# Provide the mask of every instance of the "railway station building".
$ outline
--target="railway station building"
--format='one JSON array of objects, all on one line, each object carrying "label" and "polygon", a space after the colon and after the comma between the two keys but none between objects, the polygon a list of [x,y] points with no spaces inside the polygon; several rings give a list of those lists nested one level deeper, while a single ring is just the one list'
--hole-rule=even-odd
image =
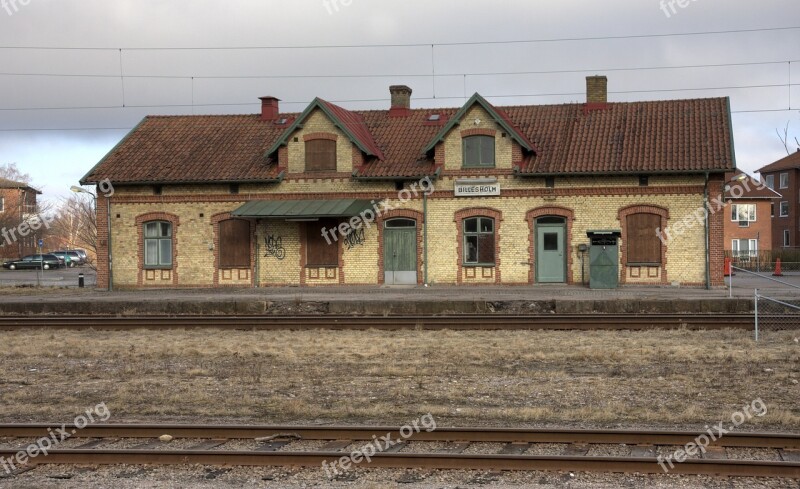
[{"label": "railway station building", "polygon": [[278,98],[263,97],[260,115],[151,116],[144,119],[80,181],[98,186],[98,288],[237,287],[414,284],[486,285],[581,284],[589,280],[591,232],[618,238],[616,247],[604,259],[620,285],[723,286],[723,211],[716,212],[711,200],[723,193],[725,173],[736,169],[728,98],[608,103],[606,77],[588,77],[586,102],[558,105],[495,106],[477,93],[459,107],[414,109],[411,87],[390,86],[391,104],[386,110],[351,111],[317,97],[302,113],[281,113]]}]

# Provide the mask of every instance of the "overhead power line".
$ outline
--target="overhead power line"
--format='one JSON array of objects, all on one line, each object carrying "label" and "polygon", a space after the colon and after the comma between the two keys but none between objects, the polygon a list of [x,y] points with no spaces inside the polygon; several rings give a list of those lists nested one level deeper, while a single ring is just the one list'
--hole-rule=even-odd
[{"label": "overhead power line", "polygon": [[61,51],[67,50],[90,51],[197,51],[250,50],[335,49],[382,48],[440,47],[490,45],[525,44],[567,42],[576,42],[654,38],[682,37],[784,31],[800,29],[800,26],[787,26],[749,29],[737,29],[710,31],[699,31],[680,33],[637,34],[631,35],[546,38],[511,40],[482,41],[410,43],[360,44],[321,45],[295,45],[229,46],[217,46],[195,47],[186,46],[160,47],[133,46],[127,47],[31,46],[0,46],[0,49],[41,50],[48,50]]},{"label": "overhead power line", "polygon": [[[182,79],[186,80],[217,79],[325,79],[348,78],[397,78],[420,77],[457,77],[468,76],[472,77],[491,76],[537,75],[550,74],[593,73],[632,71],[672,70],[677,69],[700,69],[773,65],[781,65],[800,62],[800,60],[779,60],[771,61],[684,65],[678,65],[579,69],[548,70],[528,71],[444,73],[418,73],[370,74],[308,75],[212,75],[208,76],[196,75],[123,75],[122,78],[141,79]],[[0,72],[0,76],[49,77],[75,77],[120,79],[120,74],[66,73],[37,73],[15,72]]]},{"label": "overhead power line", "polygon": [[[232,102],[228,103],[184,104],[122,105],[90,106],[46,107],[12,108],[0,108],[0,111],[44,111],[67,110],[101,110],[124,109],[185,108],[196,107],[257,106],[259,102]],[[749,89],[784,88],[794,86],[800,86],[800,83],[784,84],[738,85],[711,87],[699,87],[652,89],[612,91],[608,91],[609,94],[668,93],[683,92]],[[484,95],[485,98],[522,98],[545,97],[574,96],[583,96],[586,92],[552,92],[548,93],[508,94]],[[386,102],[392,99],[383,98],[330,100],[331,103],[363,103]],[[436,97],[416,97],[415,100],[444,100],[463,99],[463,96],[440,96]],[[284,104],[308,105],[311,101],[283,101]]]}]

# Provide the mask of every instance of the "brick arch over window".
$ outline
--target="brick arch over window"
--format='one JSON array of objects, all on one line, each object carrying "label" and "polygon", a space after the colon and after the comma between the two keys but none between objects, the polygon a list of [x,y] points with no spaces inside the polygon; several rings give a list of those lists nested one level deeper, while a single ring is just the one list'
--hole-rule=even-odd
[{"label": "brick arch over window", "polygon": [[497,131],[493,129],[481,128],[474,128],[470,129],[466,129],[461,131],[461,137],[464,138],[472,136],[480,135],[492,137],[496,137]]},{"label": "brick arch over window", "polygon": [[534,283],[535,277],[535,225],[538,218],[547,216],[564,217],[566,222],[565,241],[565,251],[567,254],[567,268],[566,277],[568,285],[574,283],[572,270],[573,264],[572,239],[572,232],[574,217],[574,210],[565,207],[555,206],[544,206],[528,211],[526,215],[526,221],[528,222],[529,232],[528,236],[529,244],[529,252],[530,262],[528,283]]},{"label": "brick arch over window", "polygon": [[[211,223],[213,227],[214,263],[213,282],[214,286],[219,286],[220,255],[220,223],[227,220],[234,219],[231,212],[224,212],[216,214],[211,217]],[[255,246],[256,224],[255,220],[237,219],[249,222],[250,228],[250,268],[252,269],[256,259],[255,252]],[[253,286],[255,278],[251,269],[251,286]]]},{"label": "brick arch over window", "polygon": [[419,211],[408,209],[397,209],[383,213],[379,216],[376,222],[378,229],[378,284],[385,284],[384,237],[384,222],[397,218],[405,218],[415,220],[417,224],[416,228],[417,236],[417,283],[422,285],[424,281],[424,277],[422,272],[423,260],[423,236],[422,231],[424,223],[424,214]]},{"label": "brick arch over window", "polygon": [[[635,204],[619,209],[618,214],[618,219],[620,223],[622,238],[622,242],[620,246],[621,261],[620,274],[620,284],[626,283],[628,261],[627,256],[628,233],[627,224],[627,217],[634,214],[654,214],[660,216],[660,229],[664,229],[668,227],[669,210],[659,206],[651,204]],[[662,241],[661,246],[661,284],[669,284],[667,273],[667,254],[668,244]]]},{"label": "brick arch over window", "polygon": [[310,133],[303,136],[303,142],[314,140],[323,140],[338,141],[338,135],[334,133],[322,132],[318,132],[314,133]]},{"label": "brick arch over window", "polygon": [[494,274],[495,284],[501,284],[501,256],[500,233],[502,221],[502,212],[493,208],[483,207],[476,207],[461,210],[456,212],[454,216],[454,221],[457,226],[457,264],[458,270],[457,283],[462,285],[464,275],[463,256],[464,236],[463,225],[463,221],[468,218],[477,217],[488,217],[494,219],[495,253],[495,269]]},{"label": "brick arch over window", "polygon": [[178,274],[177,270],[178,260],[178,229],[180,224],[180,220],[178,216],[174,214],[163,212],[152,212],[140,215],[135,218],[135,223],[138,240],[138,252],[137,250],[138,263],[137,284],[141,287],[144,282],[144,223],[152,221],[165,221],[172,223],[172,257],[171,276],[173,285],[178,285]]}]

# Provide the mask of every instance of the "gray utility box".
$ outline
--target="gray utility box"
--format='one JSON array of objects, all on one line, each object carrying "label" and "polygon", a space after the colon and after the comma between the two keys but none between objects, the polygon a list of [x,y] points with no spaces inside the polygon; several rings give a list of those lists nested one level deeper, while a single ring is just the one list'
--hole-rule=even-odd
[{"label": "gray utility box", "polygon": [[619,287],[619,250],[618,241],[621,235],[620,231],[608,230],[600,230],[598,231],[588,231],[587,234],[590,240],[589,258],[590,270],[590,289],[613,289]]}]

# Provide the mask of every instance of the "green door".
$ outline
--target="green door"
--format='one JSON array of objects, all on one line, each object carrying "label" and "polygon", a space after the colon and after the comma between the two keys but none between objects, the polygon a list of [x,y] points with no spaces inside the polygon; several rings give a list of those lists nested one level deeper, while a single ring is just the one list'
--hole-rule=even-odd
[{"label": "green door", "polygon": [[417,284],[417,238],[416,221],[409,219],[395,219],[386,221],[384,232],[384,259],[385,283],[392,285],[412,285]]},{"label": "green door", "polygon": [[547,225],[537,224],[536,231],[536,275],[538,283],[562,283],[566,282],[566,276],[565,245],[564,241],[565,229],[563,225]]}]

